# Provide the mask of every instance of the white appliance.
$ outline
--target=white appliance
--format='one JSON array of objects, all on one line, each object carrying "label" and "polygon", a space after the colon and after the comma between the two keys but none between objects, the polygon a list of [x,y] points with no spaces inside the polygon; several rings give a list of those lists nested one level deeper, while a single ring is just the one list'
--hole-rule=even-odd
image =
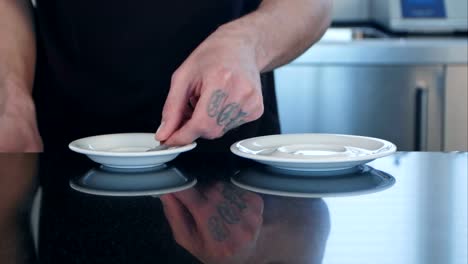
[{"label": "white appliance", "polygon": [[458,31],[464,32],[468,31],[468,0],[374,0],[370,2],[372,18],[375,22],[389,30],[395,32],[422,33],[446,33]]}]

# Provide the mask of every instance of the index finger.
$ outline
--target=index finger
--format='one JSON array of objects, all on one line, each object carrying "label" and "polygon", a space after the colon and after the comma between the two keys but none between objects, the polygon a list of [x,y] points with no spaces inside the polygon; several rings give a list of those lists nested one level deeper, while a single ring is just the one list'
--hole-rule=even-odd
[{"label": "index finger", "polygon": [[164,142],[165,145],[172,146],[180,146],[189,144],[193,142],[201,136],[201,132],[198,127],[198,126],[195,121],[194,123],[193,117],[185,123],[181,128],[176,131],[165,141]]},{"label": "index finger", "polygon": [[[216,126],[216,122],[210,117],[218,114],[219,109],[226,100],[227,94],[219,89],[210,94],[205,93],[201,96],[196,105],[192,116],[183,126],[172,134],[164,143],[167,145],[183,145],[190,144],[202,135],[212,138],[219,133],[220,128]],[[206,135],[208,131],[210,134]]]},{"label": "index finger", "polygon": [[195,188],[191,188],[186,190],[174,193],[172,195],[184,205],[192,214],[200,209],[206,202],[206,200],[202,194]]}]

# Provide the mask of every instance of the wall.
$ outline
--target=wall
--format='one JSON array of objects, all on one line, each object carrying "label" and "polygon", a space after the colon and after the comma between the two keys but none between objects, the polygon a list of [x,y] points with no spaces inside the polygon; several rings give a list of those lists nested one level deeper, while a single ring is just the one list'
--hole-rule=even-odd
[{"label": "wall", "polygon": [[[370,0],[334,0],[333,17],[333,22],[340,22],[361,21],[368,21],[370,17]],[[382,0],[377,0],[380,1]]]}]

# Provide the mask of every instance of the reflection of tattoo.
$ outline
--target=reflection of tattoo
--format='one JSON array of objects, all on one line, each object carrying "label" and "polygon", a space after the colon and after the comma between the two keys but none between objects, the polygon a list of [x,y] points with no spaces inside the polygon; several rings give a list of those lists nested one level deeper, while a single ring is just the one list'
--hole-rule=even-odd
[{"label": "reflection of tattoo", "polygon": [[219,214],[226,223],[231,224],[235,224],[239,222],[240,222],[240,217],[233,207],[232,207],[228,204],[224,202],[217,206],[217,210]]},{"label": "reflection of tattoo", "polygon": [[216,90],[211,96],[207,109],[208,115],[211,117],[216,117],[219,113],[219,108],[220,108],[223,101],[227,96],[227,94],[221,90]]},{"label": "reflection of tattoo", "polygon": [[230,234],[228,229],[226,229],[221,220],[217,216],[213,216],[209,218],[208,223],[208,228],[212,236],[215,240],[220,242],[225,240],[229,235]]},{"label": "reflection of tattoo", "polygon": [[246,192],[242,190],[237,190],[231,187],[232,186],[225,185],[223,188],[222,193],[223,197],[227,200],[232,204],[236,206],[240,211],[242,211],[247,208],[247,205],[245,201],[242,196]]}]

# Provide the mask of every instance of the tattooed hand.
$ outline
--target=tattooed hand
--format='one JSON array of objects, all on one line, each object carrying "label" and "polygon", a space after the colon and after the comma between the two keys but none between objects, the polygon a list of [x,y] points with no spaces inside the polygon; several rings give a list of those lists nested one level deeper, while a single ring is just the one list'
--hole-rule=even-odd
[{"label": "tattooed hand", "polygon": [[199,191],[193,188],[188,190],[172,194],[161,196],[165,213],[171,227],[176,242],[187,250],[204,263],[244,263],[254,252],[258,236],[262,226],[263,200],[259,195],[242,190],[229,184],[218,183],[203,191]]},{"label": "tattooed hand", "polygon": [[210,139],[218,138],[228,131],[245,123],[258,119],[263,113],[263,99],[261,89],[259,68],[257,68],[255,54],[252,43],[226,30],[221,27],[202,43],[173,74],[169,93],[162,114],[162,124],[156,135],[156,139],[168,145],[182,145],[190,143],[200,137]]}]

